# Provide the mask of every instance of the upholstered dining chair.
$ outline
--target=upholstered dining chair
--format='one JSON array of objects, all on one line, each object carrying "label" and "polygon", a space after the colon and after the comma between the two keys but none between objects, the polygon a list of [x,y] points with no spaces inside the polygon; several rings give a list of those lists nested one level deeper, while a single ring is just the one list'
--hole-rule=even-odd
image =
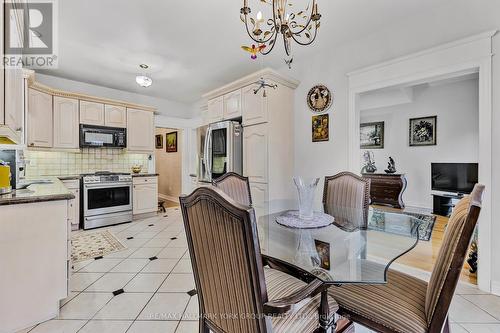
[{"label": "upholstered dining chair", "polygon": [[251,206],[252,202],[250,187],[249,181],[247,177],[244,177],[234,172],[229,172],[218,178],[212,181],[212,185],[220,189],[236,201],[244,205]]},{"label": "upholstered dining chair", "polygon": [[319,325],[318,309],[322,300],[328,300],[330,313],[335,313],[338,307],[334,300],[330,297],[323,299],[319,295],[325,288],[320,280],[314,279],[308,284],[283,272],[266,267],[260,251],[254,210],[248,206],[241,205],[215,187],[204,187],[196,189],[191,195],[179,197],[199,301],[200,312],[199,333],[207,333],[211,331],[215,333],[300,333],[313,332]]},{"label": "upholstered dining chair", "polygon": [[388,270],[388,283],[384,285],[346,285],[330,288],[329,294],[336,299],[340,307],[339,313],[377,332],[400,333],[449,333],[448,311],[464,262],[472,235],[478,219],[481,208],[481,201],[484,185],[476,185],[471,195],[462,199],[455,207],[449,221],[439,253],[429,283],[393,270]]},{"label": "upholstered dining chair", "polygon": [[353,229],[358,228],[363,229],[367,229],[370,198],[370,180],[358,176],[350,172],[342,172],[336,175],[325,177],[323,196],[323,202],[324,212],[335,217],[336,223],[339,227],[343,227],[347,229]]}]

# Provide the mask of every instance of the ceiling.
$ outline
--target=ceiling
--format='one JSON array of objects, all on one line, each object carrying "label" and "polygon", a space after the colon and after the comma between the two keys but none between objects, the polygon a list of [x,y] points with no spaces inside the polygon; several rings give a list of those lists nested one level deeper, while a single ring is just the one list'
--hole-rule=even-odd
[{"label": "ceiling", "polygon": [[[283,44],[278,44],[271,54],[254,61],[240,49],[241,45],[251,44],[238,15],[243,0],[220,0],[212,1],[190,0],[175,1],[141,0],[65,0],[59,2],[59,69],[39,71],[46,74],[103,86],[186,103],[191,103],[199,99],[202,94],[265,66],[277,68],[283,66]],[[337,45],[350,40],[360,38],[390,22],[402,20],[409,15],[429,10],[450,0],[318,0],[320,11],[323,16],[318,38],[313,46],[295,48],[294,65],[306,62],[308,57],[328,46]],[[134,81],[142,62],[151,66],[149,73],[155,82],[149,89],[141,88]],[[305,7],[306,0],[294,0]],[[259,0],[249,0],[250,5]]]}]

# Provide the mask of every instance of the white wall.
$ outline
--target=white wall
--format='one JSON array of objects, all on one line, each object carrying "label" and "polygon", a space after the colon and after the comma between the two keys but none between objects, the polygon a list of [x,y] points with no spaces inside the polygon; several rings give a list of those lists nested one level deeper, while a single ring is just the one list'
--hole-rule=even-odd
[{"label": "white wall", "polygon": [[[323,45],[316,55],[305,59],[296,58],[291,72],[284,65],[279,71],[300,79],[301,83],[295,93],[295,173],[300,175],[321,176],[334,174],[348,168],[348,80],[346,75],[351,71],[379,63],[493,29],[500,29],[500,0],[455,0],[452,5],[444,5],[431,12],[404,17],[399,21],[386,22],[385,28],[375,31],[368,31],[365,38],[339,45],[329,44],[328,36],[322,35],[320,30],[317,42]],[[330,112],[330,142],[311,143],[311,114],[306,105],[307,92],[312,86],[319,83],[326,84],[336,96]],[[500,34],[493,37],[493,71],[492,170],[500,170]],[[492,269],[492,283],[500,291],[500,256],[493,256]],[[490,191],[493,203],[500,203],[500,174],[493,172],[493,185]],[[492,236],[494,240],[500,236],[500,223],[493,219]],[[500,253],[500,242],[494,241],[491,253]],[[493,205],[492,216],[500,216],[500,205]],[[316,200],[320,201],[320,189]]]},{"label": "white wall", "polygon": [[[400,105],[369,110],[361,110],[361,123],[380,121],[385,121],[385,140],[384,149],[370,149],[374,154],[378,171],[383,173],[390,155],[395,159],[397,169],[399,173],[405,173],[408,181],[408,186],[403,198],[405,205],[432,209],[431,186],[431,163],[437,162],[464,163],[478,162],[479,128],[479,101],[478,93],[479,83],[477,79],[473,79],[454,83],[434,86],[423,85],[414,87],[413,102]],[[426,116],[437,116],[437,146],[409,147],[408,141],[409,129],[409,119]]]},{"label": "white wall", "polygon": [[183,118],[192,118],[192,105],[180,103],[173,101],[134,93],[81,82],[42,74],[36,73],[35,80],[50,87],[76,93],[81,93],[103,98],[107,98],[122,101],[154,107],[156,108],[158,113],[164,116]]}]

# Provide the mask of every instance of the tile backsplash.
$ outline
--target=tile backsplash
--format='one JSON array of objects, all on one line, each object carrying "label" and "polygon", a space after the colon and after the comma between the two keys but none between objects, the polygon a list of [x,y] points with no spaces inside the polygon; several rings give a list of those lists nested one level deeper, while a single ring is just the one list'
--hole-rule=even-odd
[{"label": "tile backsplash", "polygon": [[31,151],[25,151],[25,157],[29,164],[26,167],[26,177],[53,176],[76,175],[84,173],[92,173],[98,171],[125,172],[131,172],[131,167],[137,164],[143,167],[142,172],[148,172],[148,154],[132,154],[122,150],[112,149],[93,149],[85,148],[78,152]]}]

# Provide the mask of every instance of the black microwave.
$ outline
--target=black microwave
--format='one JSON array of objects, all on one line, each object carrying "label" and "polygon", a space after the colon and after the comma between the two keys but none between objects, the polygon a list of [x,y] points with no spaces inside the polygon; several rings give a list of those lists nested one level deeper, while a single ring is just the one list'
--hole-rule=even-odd
[{"label": "black microwave", "polygon": [[80,148],[126,148],[126,128],[119,128],[99,126],[80,124]]}]

